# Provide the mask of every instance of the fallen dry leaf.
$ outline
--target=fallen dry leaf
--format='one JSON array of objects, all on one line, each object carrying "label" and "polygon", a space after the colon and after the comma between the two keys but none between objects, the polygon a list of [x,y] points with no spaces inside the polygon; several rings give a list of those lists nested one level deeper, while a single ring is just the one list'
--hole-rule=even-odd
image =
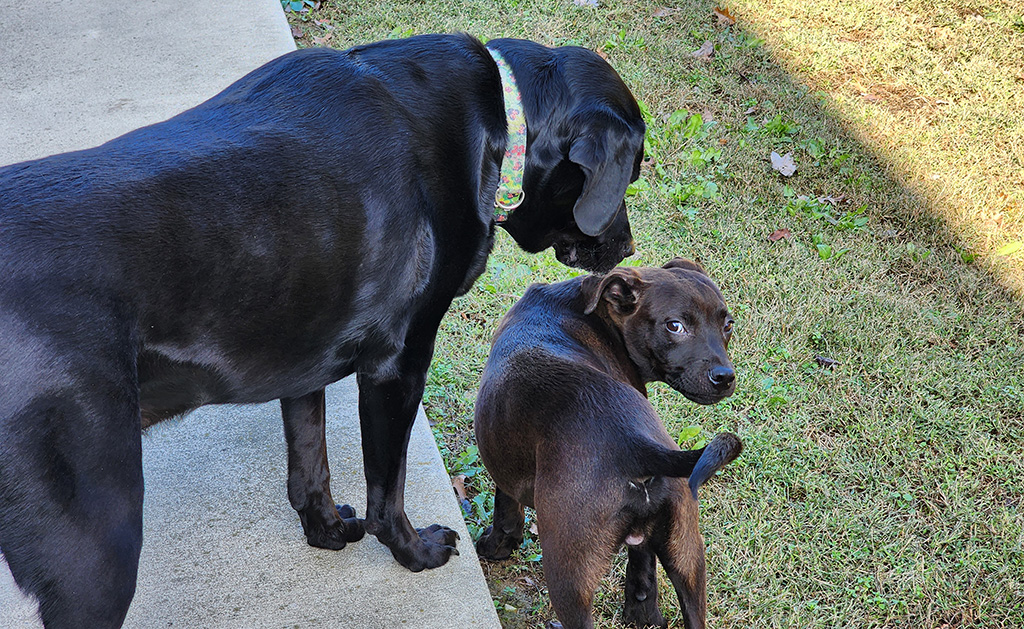
[{"label": "fallen dry leaf", "polygon": [[793,158],[792,152],[780,156],[777,152],[773,151],[770,157],[772,168],[784,176],[789,177],[795,173],[797,168]]},{"label": "fallen dry leaf", "polygon": [[728,26],[730,26],[736,23],[736,19],[731,14],[728,8],[719,7],[715,7],[713,11],[719,23]]},{"label": "fallen dry leaf", "polygon": [[461,474],[451,478],[452,487],[460,500],[467,500],[468,498],[465,488],[465,482],[466,476]]},{"label": "fallen dry leaf", "polygon": [[847,201],[846,195],[840,195],[837,197],[830,195],[826,196],[822,196],[815,198],[819,203],[833,205],[831,206],[835,207]]},{"label": "fallen dry leaf", "polygon": [[710,60],[714,53],[714,46],[713,42],[709,40],[704,43],[698,50],[691,53],[694,57],[705,60]]},{"label": "fallen dry leaf", "polygon": [[822,367],[831,369],[840,364],[840,362],[836,360],[827,357],[816,355],[814,358],[817,364]]},{"label": "fallen dry leaf", "polygon": [[538,535],[539,531],[538,526],[536,521],[532,521],[528,531],[534,535]]},{"label": "fallen dry leaf", "polygon": [[768,237],[769,241],[774,242],[783,239],[787,239],[791,237],[791,231],[787,228],[781,228],[776,230]]},{"label": "fallen dry leaf", "polygon": [[679,9],[675,9],[666,7],[660,7],[653,12],[651,16],[658,18],[666,17],[675,13],[679,12]]},{"label": "fallen dry leaf", "polygon": [[1024,249],[1024,241],[1015,241],[1017,242],[1012,242],[1004,246],[997,250],[996,254],[1000,256],[1010,256]]},{"label": "fallen dry leaf", "polygon": [[300,38],[304,35],[304,31],[301,27],[293,25],[291,28],[291,33],[294,38]]},{"label": "fallen dry leaf", "polygon": [[451,478],[451,482],[453,489],[457,496],[461,508],[464,514],[468,515],[472,513],[472,507],[467,495],[465,488],[466,475],[458,475]]}]

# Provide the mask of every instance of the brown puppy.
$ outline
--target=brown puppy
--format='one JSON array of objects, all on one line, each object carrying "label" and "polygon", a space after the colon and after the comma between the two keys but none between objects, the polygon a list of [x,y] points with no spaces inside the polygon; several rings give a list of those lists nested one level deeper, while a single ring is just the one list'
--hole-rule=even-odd
[{"label": "brown puppy", "polygon": [[677,257],[662,268],[617,268],[605,276],[588,276],[554,284],[531,286],[499,324],[476,404],[475,429],[480,455],[497,485],[493,523],[476,544],[480,556],[490,559],[506,558],[523,540],[524,505],[537,508],[545,576],[556,613],[566,628],[592,627],[591,601],[600,577],[607,573],[612,553],[624,542],[629,548],[624,619],[638,626],[667,626],[657,604],[655,557],[659,558],[675,588],[688,628],[704,628],[706,611],[704,544],[698,529],[697,488],[716,471],[739,455],[742,442],[732,433],[719,434],[704,450],[680,451],[646,399],[646,382],[664,381],[694,402],[710,405],[732,394],[736,378],[726,351],[733,323],[719,290],[699,265]]}]

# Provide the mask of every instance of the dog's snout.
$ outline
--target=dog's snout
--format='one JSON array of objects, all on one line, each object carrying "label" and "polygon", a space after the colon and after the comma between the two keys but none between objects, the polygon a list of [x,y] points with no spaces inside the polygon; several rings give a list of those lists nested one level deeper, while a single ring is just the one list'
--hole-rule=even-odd
[{"label": "dog's snout", "polygon": [[636,250],[636,246],[635,241],[631,238],[624,249],[625,253],[625,257],[629,257],[635,254]]},{"label": "dog's snout", "polygon": [[712,384],[718,389],[724,389],[730,386],[735,381],[735,373],[733,369],[725,366],[717,366],[712,368],[708,372],[708,377]]}]

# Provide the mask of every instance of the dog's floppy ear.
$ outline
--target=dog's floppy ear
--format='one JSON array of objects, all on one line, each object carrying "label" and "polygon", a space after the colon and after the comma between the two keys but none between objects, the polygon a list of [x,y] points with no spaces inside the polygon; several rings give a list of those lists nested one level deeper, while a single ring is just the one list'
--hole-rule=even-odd
[{"label": "dog's floppy ear", "polygon": [[595,276],[589,276],[584,280],[582,289],[587,301],[584,314],[590,314],[595,311],[602,298],[608,301],[619,314],[630,314],[636,309],[636,305],[645,288],[645,284],[636,270],[625,267],[617,267],[603,277]]},{"label": "dog's floppy ear", "polygon": [[573,209],[574,219],[580,230],[588,236],[597,236],[608,228],[616,215],[634,173],[635,155],[632,130],[618,131],[608,130],[604,135],[584,135],[574,141],[569,150],[569,160],[580,166],[585,176],[584,187]]},{"label": "dog's floppy ear", "polygon": [[696,271],[706,276],[708,275],[704,268],[695,262],[681,257],[675,257],[664,265],[663,266],[664,269],[680,268],[688,270]]}]

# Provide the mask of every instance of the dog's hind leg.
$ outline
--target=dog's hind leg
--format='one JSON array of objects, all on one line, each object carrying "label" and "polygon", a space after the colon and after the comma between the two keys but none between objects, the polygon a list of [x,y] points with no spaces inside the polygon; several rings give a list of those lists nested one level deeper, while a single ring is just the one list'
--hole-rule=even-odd
[{"label": "dog's hind leg", "polygon": [[321,389],[298,398],[282,398],[281,402],[288,453],[288,494],[291,505],[298,512],[308,543],[313,546],[335,550],[343,548],[347,543],[361,539],[365,533],[363,525],[349,505],[335,505],[330,490],[330,474],[327,457],[326,442],[325,391]]},{"label": "dog's hind leg", "polygon": [[[601,578],[608,572],[618,541],[619,529],[611,519],[618,496],[600,490],[604,481],[596,476],[586,479],[573,478],[574,482],[565,482],[566,478],[555,468],[547,475],[538,473],[534,489],[540,542],[543,554],[543,570],[552,604],[565,629],[591,629],[594,625],[592,614],[593,597]],[[542,460],[553,460],[546,451]]]},{"label": "dog's hind leg", "polygon": [[513,551],[521,545],[524,535],[523,530],[525,518],[523,505],[504,492],[500,488],[496,488],[495,493],[493,519],[493,524],[486,529],[478,541],[476,547],[478,554],[485,559],[494,560],[501,560],[509,557]]},{"label": "dog's hind leg", "polygon": [[706,572],[704,543],[698,528],[697,501],[691,497],[687,488],[681,488],[666,508],[670,509],[667,526],[662,529],[662,533],[652,540],[653,547],[676,591],[686,629],[704,629],[706,620]]},{"label": "dog's hind leg", "polygon": [[87,336],[23,340],[21,345],[0,347],[0,358],[7,358],[0,393],[0,545],[19,588],[38,600],[41,619],[49,629],[68,627],[120,627],[134,594],[142,539],[143,485],[139,396],[129,344],[114,346],[97,342],[109,330],[94,330]]},{"label": "dog's hind leg", "polygon": [[653,627],[667,627],[667,622],[661,613],[658,606],[657,564],[655,553],[648,547],[628,547],[628,560],[626,572],[625,591],[624,618],[626,624],[640,628]]},{"label": "dog's hind leg", "polygon": [[604,537],[596,527],[581,530],[571,526],[564,520],[556,526],[548,525],[558,521],[554,515],[548,515],[538,506],[538,518],[541,544],[543,555],[543,570],[552,604],[560,621],[565,629],[592,629],[594,625],[592,614],[593,596],[602,576],[607,573],[610,567],[614,544],[598,538]]}]

